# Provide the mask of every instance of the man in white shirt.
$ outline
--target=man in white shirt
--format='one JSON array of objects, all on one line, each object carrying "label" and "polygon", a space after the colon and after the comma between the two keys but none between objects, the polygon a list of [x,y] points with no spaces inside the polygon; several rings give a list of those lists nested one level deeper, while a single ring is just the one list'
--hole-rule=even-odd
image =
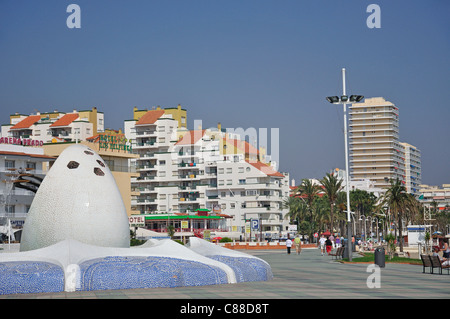
[{"label": "man in white shirt", "polygon": [[289,237],[289,235],[286,241],[287,253],[288,254],[290,254],[290,252],[292,245],[292,241]]},{"label": "man in white shirt", "polygon": [[324,255],[325,251],[325,246],[326,238],[324,236],[323,234],[319,240],[320,247],[322,256]]}]

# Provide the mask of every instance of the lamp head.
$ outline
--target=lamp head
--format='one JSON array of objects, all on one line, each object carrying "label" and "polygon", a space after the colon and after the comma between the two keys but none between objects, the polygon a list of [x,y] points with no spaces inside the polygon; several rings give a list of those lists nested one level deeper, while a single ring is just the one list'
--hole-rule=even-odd
[{"label": "lamp head", "polygon": [[350,98],[350,102],[360,102],[364,97],[365,96],[359,95],[351,95]]},{"label": "lamp head", "polygon": [[331,103],[335,103],[339,102],[339,97],[337,96],[329,96],[331,97],[326,97],[326,100]]}]

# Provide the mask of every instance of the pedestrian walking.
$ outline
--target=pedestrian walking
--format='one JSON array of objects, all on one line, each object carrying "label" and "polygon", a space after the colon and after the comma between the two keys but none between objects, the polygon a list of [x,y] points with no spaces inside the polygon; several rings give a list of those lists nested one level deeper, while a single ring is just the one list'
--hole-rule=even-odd
[{"label": "pedestrian walking", "polygon": [[333,246],[332,242],[329,237],[327,237],[325,242],[326,250],[327,254],[329,255],[332,249],[332,244]]},{"label": "pedestrian walking", "polygon": [[321,251],[321,255],[323,256],[325,252],[325,244],[326,240],[324,236],[325,235],[321,235],[321,239],[320,237],[319,242]]},{"label": "pedestrian walking", "polygon": [[299,235],[298,234],[294,240],[294,244],[296,249],[297,254],[299,255],[301,251],[301,240]]},{"label": "pedestrian walking", "polygon": [[336,248],[340,248],[341,246],[341,240],[339,236],[336,236],[335,242]]},{"label": "pedestrian walking", "polygon": [[292,240],[288,237],[286,241],[287,253],[288,254],[290,254],[292,245]]}]

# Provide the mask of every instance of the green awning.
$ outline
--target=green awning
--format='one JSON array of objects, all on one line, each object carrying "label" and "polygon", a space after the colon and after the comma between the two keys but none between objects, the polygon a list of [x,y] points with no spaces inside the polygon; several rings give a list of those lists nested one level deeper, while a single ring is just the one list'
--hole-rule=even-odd
[{"label": "green awning", "polygon": [[173,215],[169,216],[166,214],[156,214],[154,215],[145,215],[145,220],[169,220],[167,219],[174,220],[193,219],[220,219],[223,217],[219,216],[207,216],[187,215]]}]

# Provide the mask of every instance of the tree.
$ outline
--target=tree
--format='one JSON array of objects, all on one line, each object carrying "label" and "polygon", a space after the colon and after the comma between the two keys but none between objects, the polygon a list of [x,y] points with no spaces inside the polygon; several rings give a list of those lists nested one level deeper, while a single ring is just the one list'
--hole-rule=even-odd
[{"label": "tree", "polygon": [[408,209],[408,207],[411,203],[411,199],[408,195],[405,187],[398,178],[395,181],[391,180],[390,183],[391,185],[381,197],[381,201],[379,206],[383,207],[387,207],[394,218],[397,218],[400,241],[400,252],[403,252],[403,247],[402,224],[402,220],[404,212]]},{"label": "tree", "polygon": [[319,185],[315,184],[309,179],[303,179],[301,185],[296,189],[295,194],[298,195],[304,199],[305,199],[306,203],[307,203],[310,214],[311,222],[313,218],[313,205],[314,199],[319,195],[317,194],[321,191],[321,187]]},{"label": "tree", "polygon": [[283,200],[283,208],[289,209],[288,210],[288,214],[285,215],[286,220],[288,217],[291,221],[295,220],[298,222],[303,219],[305,218],[307,210],[307,206],[305,202],[300,198],[292,196],[289,197]]},{"label": "tree", "polygon": [[[368,192],[364,190],[357,189],[350,191],[351,207],[352,211],[356,212],[355,220],[361,220],[361,216],[364,215],[366,219],[371,216],[375,208],[375,205],[377,201],[377,197],[372,193]],[[360,228],[359,233],[362,233]],[[367,236],[367,234],[364,235]]]},{"label": "tree", "polygon": [[[311,225],[313,222],[313,204],[315,199],[318,195],[319,191],[321,191],[321,187],[319,185],[315,184],[309,179],[302,179],[302,182],[299,187],[298,186],[294,193],[295,196],[299,196],[303,199],[305,200],[309,213],[309,217]],[[309,234],[307,235],[312,236],[313,227],[311,230]]]},{"label": "tree", "polygon": [[327,197],[330,207],[330,229],[332,233],[334,230],[334,207],[336,203],[338,196],[339,193],[342,187],[342,179],[339,180],[337,177],[332,174],[326,173],[326,175],[322,180],[321,178],[320,182]]}]

